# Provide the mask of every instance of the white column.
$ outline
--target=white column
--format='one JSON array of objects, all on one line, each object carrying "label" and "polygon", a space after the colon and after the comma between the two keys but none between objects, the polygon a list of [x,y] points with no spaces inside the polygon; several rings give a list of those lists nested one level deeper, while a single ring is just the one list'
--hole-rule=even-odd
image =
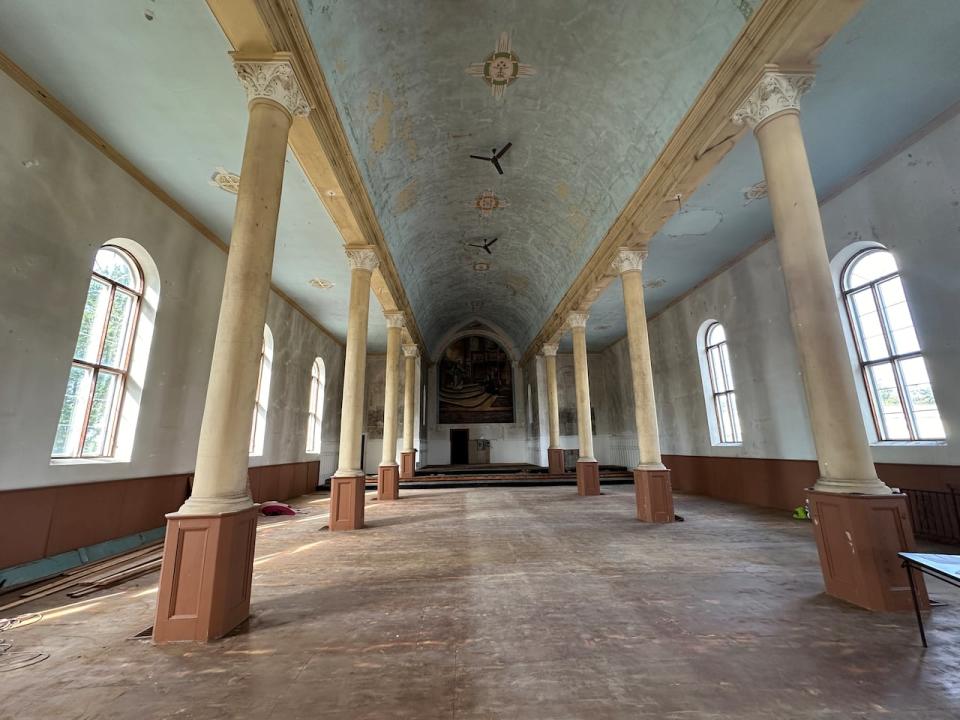
[{"label": "white column", "polygon": [[559,416],[556,357],[558,349],[558,343],[547,343],[542,346],[542,352],[545,364],[548,428],[549,444],[547,449],[560,449]]},{"label": "white column", "polygon": [[595,462],[592,429],[587,349],[586,344],[586,325],[589,315],[585,312],[571,312],[568,317],[568,325],[571,331],[573,343],[579,444],[580,455],[578,462],[588,461]]},{"label": "white column", "polygon": [[378,265],[378,256],[372,248],[346,249],[347,259],[351,269],[351,281],[343,389],[338,469],[335,477],[361,477],[365,475],[361,465],[362,410],[363,406],[369,305],[372,272]]},{"label": "white column", "polygon": [[665,469],[661,457],[652,368],[643,290],[642,267],[648,251],[620,248],[613,264],[621,279],[624,300],[636,424],[640,454],[638,469],[655,470]]},{"label": "white column", "polygon": [[397,436],[398,423],[397,412],[399,385],[399,359],[401,340],[401,334],[404,327],[404,318],[402,313],[398,312],[385,313],[387,324],[387,345],[385,365],[384,418],[383,445],[381,466],[396,466]]},{"label": "white column", "polygon": [[892,492],[877,476],[849,362],[825,244],[818,203],[799,122],[799,99],[813,83],[812,73],[786,73],[770,66],[733,118],[753,128],[759,144],[778,247],[802,373],[821,476],[814,489],[834,493],[887,494]]},{"label": "white column", "polygon": [[[414,452],[415,424],[415,404],[417,399],[416,376],[416,361],[419,353],[418,346],[414,344],[404,344],[402,348],[404,357],[404,401],[403,424],[403,452]],[[425,411],[421,407],[421,412]]]},{"label": "white column", "polygon": [[202,420],[192,494],[178,512],[188,515],[214,515],[244,510],[252,505],[247,478],[248,455],[266,310],[268,301],[288,136],[293,118],[310,112],[290,63],[285,60],[245,60],[235,57],[235,68],[249,101],[249,116],[237,202],[228,255],[220,312]]}]

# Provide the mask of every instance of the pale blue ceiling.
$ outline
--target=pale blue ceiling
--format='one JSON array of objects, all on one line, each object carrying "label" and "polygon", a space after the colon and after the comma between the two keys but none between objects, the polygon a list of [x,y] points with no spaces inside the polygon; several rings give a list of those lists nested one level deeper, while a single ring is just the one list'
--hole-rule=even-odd
[{"label": "pale blue ceiling", "polygon": [[[801,103],[802,125],[814,180],[821,199],[827,196],[960,99],[960,3],[955,0],[870,0],[858,16],[833,39],[820,56],[816,84]],[[728,154],[687,203],[683,213],[674,216],[652,241],[644,280],[665,280],[665,285],[645,290],[648,314],[655,313],[773,231],[768,201],[764,198],[747,203],[742,191],[764,178],[755,139],[749,135]],[[606,290],[593,307],[587,333],[592,349],[600,349],[623,337],[626,332],[619,281]],[[694,234],[717,220],[721,222],[704,234]]]},{"label": "pale blue ceiling", "polygon": [[[247,119],[246,100],[227,54],[231,48],[203,0],[72,0],[0,0],[0,49],[222,239],[229,242],[236,197],[208,184],[217,166],[239,173]],[[275,284],[342,340],[346,333],[349,275],[339,233],[296,160],[288,152],[273,274]],[[385,323],[374,298],[371,303],[370,324],[371,350],[381,350],[385,342]],[[318,290],[307,285],[310,279],[318,277],[335,282],[333,290]],[[145,17],[145,9],[154,13],[152,22]]]},{"label": "pale blue ceiling", "polygon": [[[301,10],[421,330],[430,346],[469,314],[502,326],[520,349],[527,346],[564,294],[636,187],[744,23],[752,4],[743,0],[613,0],[589,3],[579,0],[425,1],[421,2],[300,0]],[[508,32],[512,49],[536,73],[516,80],[498,99],[483,81],[465,71],[492,53],[502,32]],[[515,144],[502,161],[506,174],[498,176],[490,164],[468,158],[509,142]],[[510,203],[482,220],[472,202],[488,189]],[[499,237],[492,256],[464,244],[485,237]],[[475,261],[490,261],[490,270],[478,274],[473,268]]]}]

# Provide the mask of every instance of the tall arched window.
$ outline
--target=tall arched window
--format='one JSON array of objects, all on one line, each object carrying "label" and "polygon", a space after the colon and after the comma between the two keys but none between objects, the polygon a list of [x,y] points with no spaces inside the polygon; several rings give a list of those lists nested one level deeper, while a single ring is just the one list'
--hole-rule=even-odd
[{"label": "tall arched window", "polygon": [[842,273],[842,294],[856,342],[856,349],[878,437],[881,441],[900,440],[912,441],[945,439],[945,434],[895,260],[890,252],[882,248],[870,248],[855,254]]},{"label": "tall arched window", "polygon": [[264,325],[263,340],[260,358],[257,390],[251,431],[249,451],[250,455],[262,455],[264,450],[265,431],[271,379],[273,352],[273,338],[269,327]]},{"label": "tall arched window", "polygon": [[106,245],[97,252],[52,452],[53,458],[97,458],[112,457],[116,446],[117,429],[140,311],[145,281],[141,268],[130,254],[117,246]]},{"label": "tall arched window", "polygon": [[711,433],[714,444],[738,444],[742,442],[742,437],[733,378],[725,330],[719,322],[714,321],[707,326],[704,336],[704,357],[709,383],[710,401],[707,412],[712,416]]},{"label": "tall arched window", "polygon": [[322,358],[317,357],[312,365],[308,413],[308,423],[306,452],[311,453],[319,453],[321,449],[322,421],[325,384],[325,366]]}]

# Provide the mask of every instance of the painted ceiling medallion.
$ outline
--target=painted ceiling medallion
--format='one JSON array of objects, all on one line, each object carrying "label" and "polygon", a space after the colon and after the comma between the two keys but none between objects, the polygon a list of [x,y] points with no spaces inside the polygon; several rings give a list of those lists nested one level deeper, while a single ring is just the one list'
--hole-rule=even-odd
[{"label": "painted ceiling medallion", "polygon": [[235,173],[230,172],[222,167],[217,167],[210,179],[210,184],[232,194],[237,194],[239,189],[240,176]]},{"label": "painted ceiling medallion", "polygon": [[749,205],[753,201],[767,197],[768,193],[767,182],[764,180],[757,183],[749,187],[743,189],[743,195],[746,201],[743,206]]},{"label": "painted ceiling medallion", "polygon": [[501,209],[509,206],[509,202],[504,199],[499,197],[491,190],[486,190],[477,196],[472,206],[478,210],[482,218],[490,218],[494,210]]},{"label": "painted ceiling medallion", "polygon": [[518,56],[511,50],[511,41],[509,33],[503,31],[499,37],[496,50],[482,62],[469,65],[466,69],[468,76],[481,78],[490,86],[492,95],[497,98],[502,97],[505,88],[519,78],[532,76],[537,72],[532,66],[520,63]]},{"label": "painted ceiling medallion", "polygon": [[333,282],[325,279],[317,278],[310,279],[307,283],[312,287],[322,290],[332,289],[335,285]]},{"label": "painted ceiling medallion", "polygon": [[644,288],[651,289],[656,289],[662,287],[666,284],[666,280],[663,278],[658,278],[648,281],[643,284]]},{"label": "painted ceiling medallion", "polygon": [[487,272],[490,268],[490,263],[483,261],[478,261],[473,264],[473,270],[476,272]]}]

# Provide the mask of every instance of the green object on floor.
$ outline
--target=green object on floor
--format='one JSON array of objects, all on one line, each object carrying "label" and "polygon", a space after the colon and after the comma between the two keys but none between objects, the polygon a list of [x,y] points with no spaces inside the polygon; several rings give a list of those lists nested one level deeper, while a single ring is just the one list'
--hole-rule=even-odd
[{"label": "green object on floor", "polygon": [[808,520],[809,518],[809,514],[805,506],[801,505],[796,508],[795,509],[792,515],[793,519]]}]

